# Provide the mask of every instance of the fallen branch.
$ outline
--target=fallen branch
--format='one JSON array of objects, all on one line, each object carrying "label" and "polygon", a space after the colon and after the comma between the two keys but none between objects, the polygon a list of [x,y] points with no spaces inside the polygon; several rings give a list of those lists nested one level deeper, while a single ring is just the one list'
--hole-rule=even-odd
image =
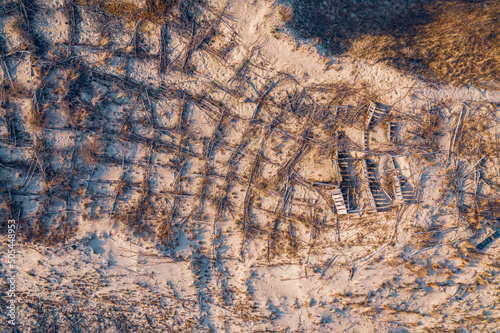
[{"label": "fallen branch", "polygon": [[455,142],[459,127],[460,127],[463,117],[464,114],[466,109],[464,105],[460,114],[454,134],[450,143],[448,154],[448,161],[450,157],[452,152],[453,146]]}]

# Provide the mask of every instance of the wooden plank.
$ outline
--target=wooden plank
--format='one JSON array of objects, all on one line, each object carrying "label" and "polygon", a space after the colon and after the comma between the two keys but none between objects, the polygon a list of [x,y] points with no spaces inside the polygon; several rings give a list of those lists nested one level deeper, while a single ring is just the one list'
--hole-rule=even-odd
[{"label": "wooden plank", "polygon": [[460,300],[464,296],[467,291],[469,287],[469,285],[461,284],[460,283],[456,291],[454,296],[456,300]]},{"label": "wooden plank", "polygon": [[377,208],[377,206],[375,202],[373,194],[371,190],[370,181],[369,177],[368,172],[367,160],[365,158],[363,161],[364,168],[363,169],[364,176],[367,182],[367,190],[368,198],[370,202],[371,207],[375,209]]},{"label": "wooden plank", "polygon": [[363,132],[363,138],[364,136],[363,145],[363,150],[368,151],[369,149],[369,133],[367,129],[366,128]]},{"label": "wooden plank", "polygon": [[375,115],[376,105],[374,103],[370,103],[368,110],[368,112],[370,115],[369,119],[368,119],[366,127],[367,127],[367,131],[368,129],[369,131],[371,122],[373,119],[374,113]]},{"label": "wooden plank", "polygon": [[475,246],[477,251],[481,251],[487,247],[489,245],[495,240],[500,237],[500,230],[498,230],[496,231],[481,242]]},{"label": "wooden plank", "polygon": [[344,152],[347,150],[347,139],[344,131],[338,131],[337,134],[337,159],[339,154],[339,153]]},{"label": "wooden plank", "polygon": [[340,185],[342,181],[342,179],[340,175],[339,168],[339,162],[337,159],[334,164],[334,166],[336,174],[338,184]]},{"label": "wooden plank", "polygon": [[397,201],[402,202],[404,201],[404,198],[402,193],[401,186],[399,180],[399,178],[395,177],[396,183],[395,188],[395,192]]},{"label": "wooden plank", "polygon": [[393,122],[389,122],[389,141],[393,143],[397,142],[396,141],[397,123]]},{"label": "wooden plank", "polygon": [[342,193],[340,189],[336,189],[332,191],[332,195],[336,209],[339,214],[346,214],[348,213]]}]

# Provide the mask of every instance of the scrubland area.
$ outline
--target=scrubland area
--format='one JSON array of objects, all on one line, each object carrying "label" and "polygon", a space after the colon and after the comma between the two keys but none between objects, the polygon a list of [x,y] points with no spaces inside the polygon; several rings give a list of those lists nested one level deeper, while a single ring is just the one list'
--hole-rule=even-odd
[{"label": "scrubland area", "polygon": [[[493,1],[337,1],[99,0],[3,0],[0,15],[0,209],[2,241],[7,239],[7,219],[18,220],[18,315],[16,328],[8,325],[6,316],[0,317],[1,331],[53,332],[496,332],[499,325],[499,261],[500,181],[499,4]],[[2,257],[2,273],[6,273],[6,259]],[[2,309],[7,306],[7,298],[0,299]]]}]

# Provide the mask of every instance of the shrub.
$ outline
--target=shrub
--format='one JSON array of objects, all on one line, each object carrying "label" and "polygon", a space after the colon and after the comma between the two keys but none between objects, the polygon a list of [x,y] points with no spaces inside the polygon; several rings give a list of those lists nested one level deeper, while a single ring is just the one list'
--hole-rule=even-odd
[{"label": "shrub", "polygon": [[169,14],[176,1],[174,0],[145,0],[145,6],[141,8],[132,2],[126,1],[110,0],[112,1],[102,0],[79,0],[80,5],[92,8],[97,8],[102,10],[107,14],[111,16],[120,17],[135,22],[142,20],[150,21],[156,24],[161,24]]},{"label": "shrub", "polygon": [[415,38],[415,45],[425,62],[426,66],[431,74],[457,84],[465,84],[469,82],[481,84],[486,81],[496,79],[500,73],[500,56],[498,52],[500,45],[500,3],[496,1],[488,1],[481,3],[463,3],[459,0],[437,6],[431,10],[434,21],[426,25]]},{"label": "shrub", "polygon": [[102,145],[98,140],[94,138],[90,138],[89,140],[83,143],[80,147],[79,151],[83,160],[86,164],[92,164],[96,162],[97,161],[97,157],[101,154],[103,150],[103,146]]}]

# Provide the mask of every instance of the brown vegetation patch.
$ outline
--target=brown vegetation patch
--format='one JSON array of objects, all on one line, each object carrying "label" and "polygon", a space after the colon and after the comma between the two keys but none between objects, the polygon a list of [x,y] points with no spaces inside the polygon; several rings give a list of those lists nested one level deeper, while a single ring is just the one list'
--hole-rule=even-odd
[{"label": "brown vegetation patch", "polygon": [[348,51],[351,55],[374,62],[384,62],[406,71],[423,75],[430,79],[462,85],[471,83],[486,87],[493,87],[500,71],[500,57],[498,53],[500,46],[500,3],[496,1],[486,1],[482,2],[461,0],[443,1],[398,1],[394,3],[390,1],[364,1],[360,3],[353,1],[330,1],[319,3],[314,0],[294,4],[294,17],[290,24],[302,37],[309,38],[319,37],[321,44],[336,55]]},{"label": "brown vegetation patch", "polygon": [[105,11],[108,15],[120,17],[136,22],[142,20],[150,21],[156,24],[161,24],[170,13],[173,6],[176,2],[176,0],[169,0],[165,1],[157,0],[146,0],[144,7],[140,7],[133,2],[123,1],[90,0],[79,0],[80,5],[90,8],[98,8]]}]

